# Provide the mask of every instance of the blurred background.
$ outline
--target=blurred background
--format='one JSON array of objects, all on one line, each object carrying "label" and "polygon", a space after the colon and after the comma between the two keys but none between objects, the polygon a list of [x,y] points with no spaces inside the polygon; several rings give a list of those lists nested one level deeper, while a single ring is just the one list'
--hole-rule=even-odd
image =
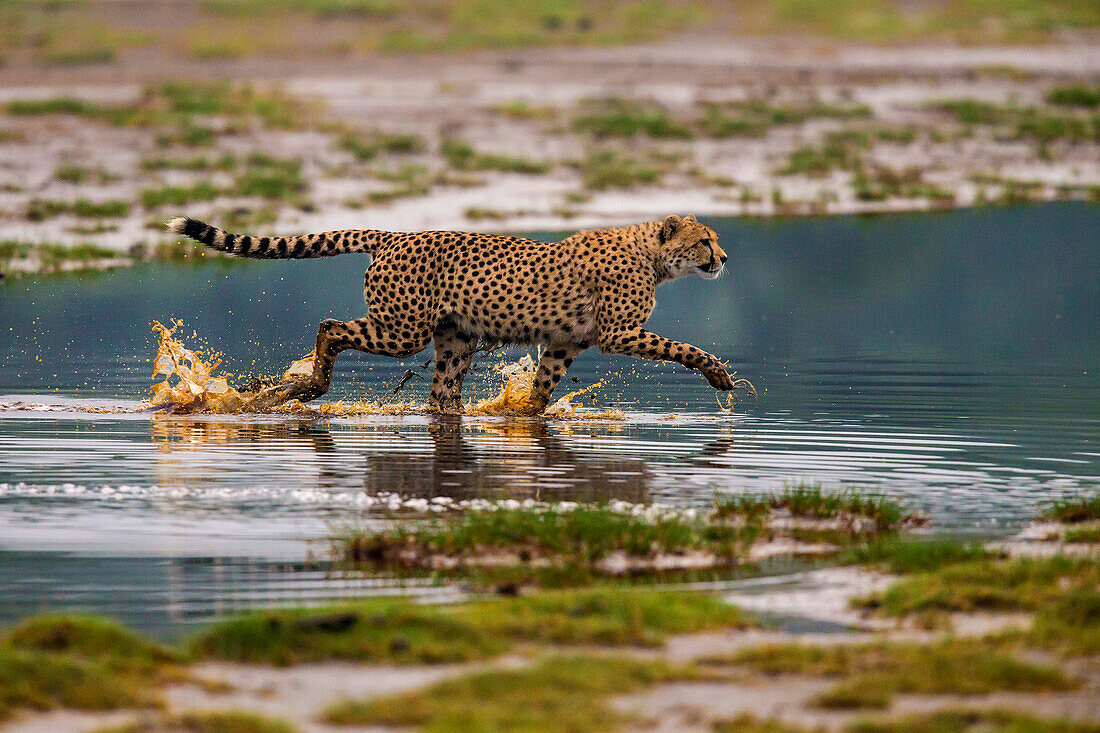
[{"label": "blurred background", "polygon": [[181,212],[254,234],[339,228],[564,230],[658,218],[666,213],[785,215],[909,210],[1100,196],[1100,48],[1097,44],[1100,4],[1073,0],[943,0],[935,2],[767,0],[762,2],[643,0],[612,2],[468,0],[45,0],[0,2],[0,271],[12,274],[124,264],[194,254],[165,236],[162,221]]}]

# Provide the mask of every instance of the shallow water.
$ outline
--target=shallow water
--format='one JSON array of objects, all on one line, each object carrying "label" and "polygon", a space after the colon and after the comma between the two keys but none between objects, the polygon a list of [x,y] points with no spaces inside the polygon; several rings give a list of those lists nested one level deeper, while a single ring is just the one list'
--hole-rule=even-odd
[{"label": "shallow water", "polygon": [[[564,390],[605,382],[593,393],[596,409],[622,409],[622,420],[531,420],[490,417],[447,419],[423,414],[334,417],[300,414],[245,417],[94,413],[84,408],[134,408],[148,396],[153,319],[180,318],[219,351],[229,372],[277,374],[308,349],[319,320],[360,315],[361,258],[351,256],[322,261],[150,266],[84,278],[0,285],[0,619],[61,607],[112,612],[145,628],[166,633],[225,609],[395,590],[393,581],[333,574],[321,562],[333,527],[371,520],[370,498],[386,491],[417,497],[612,498],[703,506],[721,492],[768,491],[800,480],[886,492],[928,512],[942,531],[999,533],[1020,525],[1046,500],[1100,486],[1100,261],[1100,208],[1081,203],[864,219],[851,217],[768,222],[712,221],[731,257],[731,273],[719,281],[685,280],[661,288],[652,330],[711,349],[757,386],[761,397],[722,413],[704,379],[677,366],[608,357],[592,349],[575,362]],[[348,353],[339,359],[331,399],[378,398],[427,355],[404,361]],[[493,359],[484,359],[468,399],[491,396],[500,390]],[[394,399],[423,401],[428,384],[416,377]],[[426,585],[407,592],[449,593]]]}]

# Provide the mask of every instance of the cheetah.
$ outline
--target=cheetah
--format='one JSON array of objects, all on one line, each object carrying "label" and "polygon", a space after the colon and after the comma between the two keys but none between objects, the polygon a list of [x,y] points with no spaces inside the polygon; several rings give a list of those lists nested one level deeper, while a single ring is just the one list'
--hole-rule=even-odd
[{"label": "cheetah", "polygon": [[374,230],[346,230],[282,237],[236,235],[191,218],[177,218],[168,223],[168,230],[194,239],[212,248],[238,257],[296,259],[363,253],[372,255],[363,280],[367,316],[345,322],[329,319],[321,322],[315,342],[312,375],[289,378],[257,395],[250,406],[261,410],[292,399],[310,401],[329,390],[335,357],[345,349],[402,358],[416,354],[433,341],[435,366],[428,406],[443,412],[462,412],[461,388],[479,340],[542,347],[527,411],[534,416],[545,410],[554,389],[579,353],[596,344],[603,352],[676,362],[701,372],[716,391],[734,390],[734,382],[718,358],[694,346],[657,335],[642,328],[655,307],[655,289],[659,284],[694,274],[710,280],[720,276],[728,259],[715,231],[692,216],[670,215],[662,221],[578,232],[555,244],[514,237],[450,231],[400,233]]}]

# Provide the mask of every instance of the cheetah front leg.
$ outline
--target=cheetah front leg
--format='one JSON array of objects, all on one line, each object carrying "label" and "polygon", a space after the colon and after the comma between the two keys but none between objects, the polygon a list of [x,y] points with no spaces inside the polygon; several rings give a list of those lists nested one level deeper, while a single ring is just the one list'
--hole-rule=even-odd
[{"label": "cheetah front leg", "polygon": [[687,343],[671,340],[640,328],[610,330],[600,334],[599,341],[599,348],[606,353],[615,353],[644,358],[677,362],[690,369],[696,369],[702,372],[712,387],[721,391],[734,390],[734,382],[720,361],[714,356]]},{"label": "cheetah front leg", "polygon": [[262,411],[294,399],[305,402],[325,394],[330,387],[335,358],[339,353],[351,349],[400,358],[411,356],[424,348],[431,337],[431,330],[408,327],[400,329],[387,326],[368,315],[364,318],[346,322],[329,319],[320,324],[315,344],[313,370],[309,377],[292,377],[266,389],[247,402],[244,409]]},{"label": "cheetah front leg", "polygon": [[429,406],[444,413],[461,413],[463,409],[461,394],[462,383],[469,369],[474,351],[478,342],[478,337],[460,331],[453,326],[440,326],[433,334],[435,362],[431,392],[429,398]]},{"label": "cheetah front leg", "polygon": [[584,346],[573,344],[559,344],[548,347],[542,354],[535,376],[531,393],[525,414],[532,415],[540,414],[546,407],[553,391],[578,354],[584,350]]}]

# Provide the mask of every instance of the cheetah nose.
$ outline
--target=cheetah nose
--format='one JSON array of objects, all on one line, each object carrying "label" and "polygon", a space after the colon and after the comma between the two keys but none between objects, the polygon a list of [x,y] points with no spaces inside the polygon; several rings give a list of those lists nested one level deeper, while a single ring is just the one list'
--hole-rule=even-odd
[{"label": "cheetah nose", "polygon": [[724,265],[728,259],[728,255],[724,254],[723,254],[719,256],[719,260],[722,265]]}]

